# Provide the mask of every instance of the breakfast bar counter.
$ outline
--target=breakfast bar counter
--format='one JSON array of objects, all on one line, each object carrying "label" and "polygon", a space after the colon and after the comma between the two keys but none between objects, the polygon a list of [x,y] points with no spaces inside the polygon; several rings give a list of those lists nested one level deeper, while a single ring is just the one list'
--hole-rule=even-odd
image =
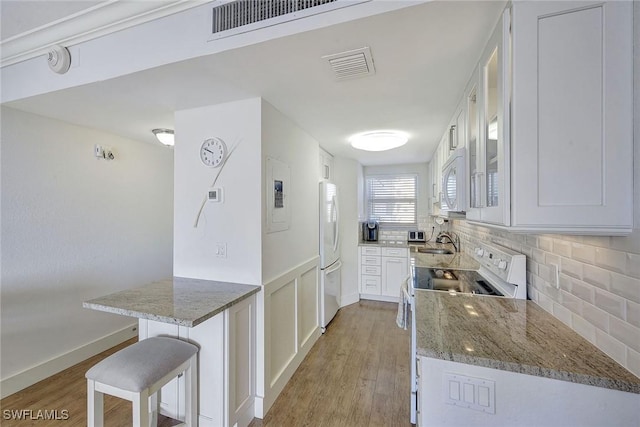
[{"label": "breakfast bar counter", "polygon": [[87,301],[83,303],[83,307],[101,311],[171,324],[189,327],[194,327],[239,302],[258,292],[261,288],[257,286],[198,279],[176,277],[151,283],[141,287],[119,292]]}]

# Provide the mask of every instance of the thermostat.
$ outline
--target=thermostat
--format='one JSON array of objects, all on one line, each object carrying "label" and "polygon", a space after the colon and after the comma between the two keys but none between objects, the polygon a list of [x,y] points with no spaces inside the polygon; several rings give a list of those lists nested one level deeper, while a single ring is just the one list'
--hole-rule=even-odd
[{"label": "thermostat", "polygon": [[222,202],[222,188],[213,188],[208,190],[207,195],[207,200],[210,202]]}]

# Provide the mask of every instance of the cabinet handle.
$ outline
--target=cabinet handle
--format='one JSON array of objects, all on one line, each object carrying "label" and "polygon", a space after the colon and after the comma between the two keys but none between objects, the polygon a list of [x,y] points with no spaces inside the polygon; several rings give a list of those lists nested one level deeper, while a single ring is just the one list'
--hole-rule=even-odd
[{"label": "cabinet handle", "polygon": [[450,151],[455,149],[456,147],[457,149],[457,141],[455,141],[455,135],[456,125],[452,125],[450,128],[449,133],[449,147]]}]

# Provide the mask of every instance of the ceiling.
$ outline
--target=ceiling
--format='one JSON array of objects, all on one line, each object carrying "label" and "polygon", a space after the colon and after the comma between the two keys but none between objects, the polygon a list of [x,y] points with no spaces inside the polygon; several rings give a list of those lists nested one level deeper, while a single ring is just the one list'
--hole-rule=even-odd
[{"label": "ceiling", "polygon": [[[321,146],[332,154],[355,159],[366,165],[414,163],[428,161],[448,126],[448,122],[505,2],[463,1],[445,1],[424,3],[387,13],[298,34],[111,79],[7,103],[11,107],[85,126],[101,129],[130,138],[153,143],[152,127],[173,127],[173,111],[252,97],[261,96],[318,140]],[[376,70],[376,75],[336,82],[322,56],[366,46],[370,47]],[[347,138],[355,133],[374,129],[396,129],[408,132],[412,137],[406,146],[386,152],[370,153],[355,150],[348,145]],[[11,18],[3,8],[2,23]]]}]

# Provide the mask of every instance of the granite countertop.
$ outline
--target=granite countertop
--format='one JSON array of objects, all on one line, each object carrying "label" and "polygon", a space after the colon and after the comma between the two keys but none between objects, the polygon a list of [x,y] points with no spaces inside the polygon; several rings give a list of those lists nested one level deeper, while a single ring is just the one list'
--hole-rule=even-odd
[{"label": "granite countertop", "polygon": [[561,322],[531,301],[486,296],[451,294],[445,292],[417,290],[415,294],[417,349],[418,355],[445,360],[612,389],[640,394],[640,379],[625,369],[604,353]]},{"label": "granite countertop", "polygon": [[411,246],[405,241],[393,241],[389,240],[369,241],[363,241],[359,241],[359,246],[372,246],[387,247],[391,247],[408,248]]},{"label": "granite countertop", "polygon": [[[480,268],[480,264],[470,256],[462,252],[457,252],[453,254],[429,254],[417,252],[412,250],[410,254],[412,261],[412,265],[418,267],[463,270],[477,270]],[[430,247],[439,248],[441,247],[450,249],[450,247],[443,245],[430,245]]]},{"label": "granite countertop", "polygon": [[148,284],[142,287],[123,291],[83,302],[83,307],[101,311],[189,327],[193,327],[212,317],[260,290],[259,286],[186,278],[176,277]]}]

